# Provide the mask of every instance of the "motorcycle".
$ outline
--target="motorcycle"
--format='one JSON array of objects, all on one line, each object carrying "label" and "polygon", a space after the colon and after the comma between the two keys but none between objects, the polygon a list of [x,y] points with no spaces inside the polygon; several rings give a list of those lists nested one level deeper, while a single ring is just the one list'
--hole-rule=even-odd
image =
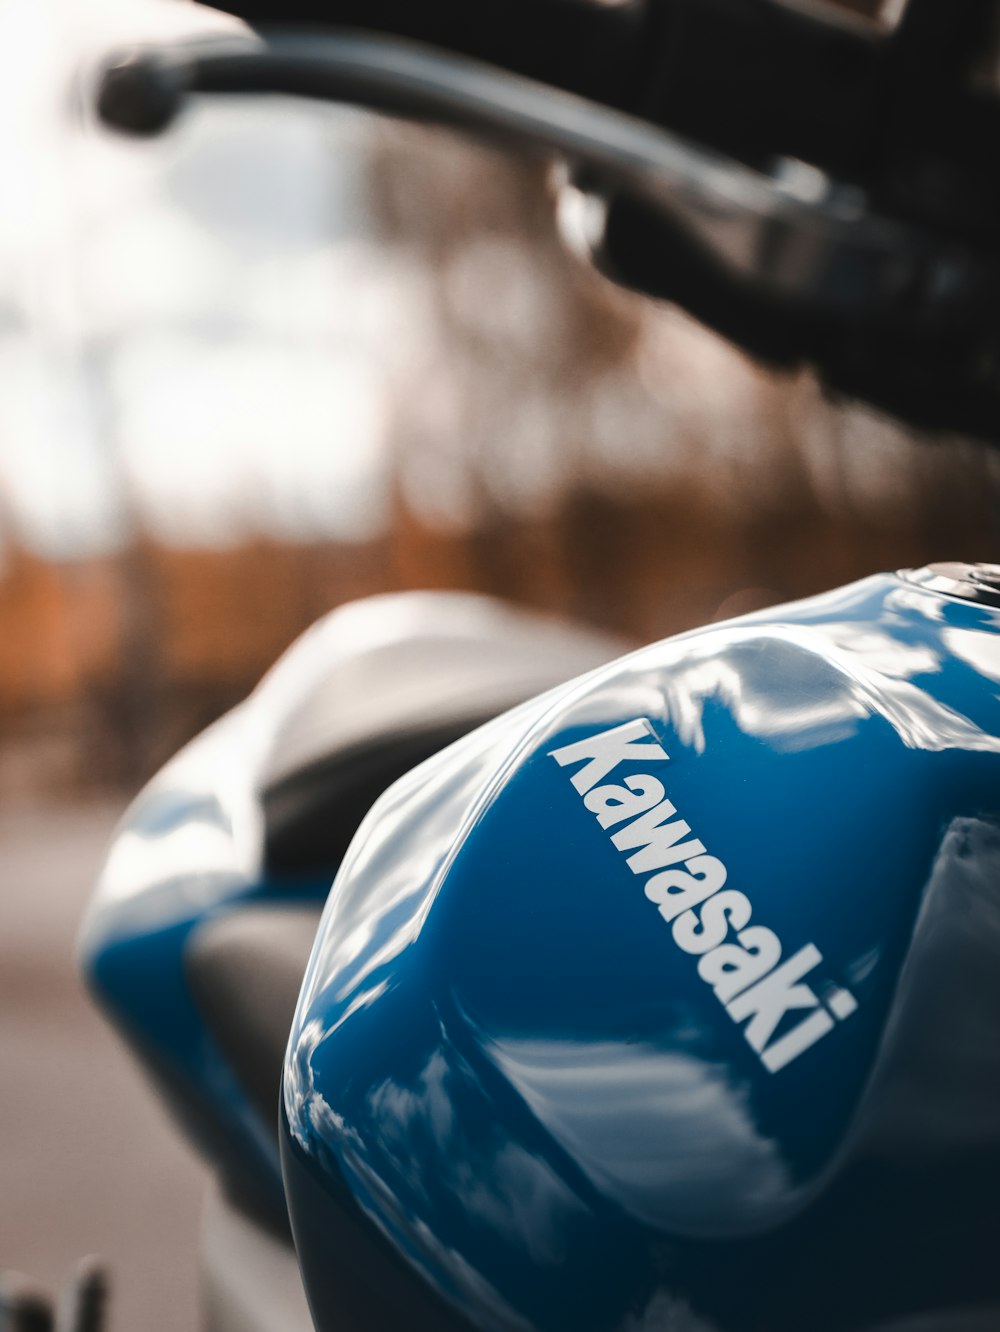
[{"label": "motorcycle", "polygon": [[[597,636],[480,601],[417,596],[339,609],[295,646],[248,700],[183,751],[136,800],[114,840],[81,939],[81,960],[93,989],[215,1175],[203,1240],[206,1325],[213,1329],[529,1329],[534,1332],[980,1332],[999,1326],[1000,1069],[994,1032],[1000,1005],[1000,565],[941,564],[884,575],[627,652]],[[945,8],[920,0],[880,20],[800,0],[677,0],[617,5],[562,0],[409,6],[386,0],[278,13],[265,1],[232,6],[261,33],[132,54],[106,71],[99,98],[104,119],[135,134],[159,132],[194,94],[282,92],[354,103],[469,130],[563,162],[561,223],[578,248],[623,283],[671,300],[772,364],[811,363],[829,389],[861,397],[922,428],[998,434],[996,185],[983,166],[996,110],[986,71],[991,5]],[[281,35],[267,22],[315,19],[368,30]]]}]

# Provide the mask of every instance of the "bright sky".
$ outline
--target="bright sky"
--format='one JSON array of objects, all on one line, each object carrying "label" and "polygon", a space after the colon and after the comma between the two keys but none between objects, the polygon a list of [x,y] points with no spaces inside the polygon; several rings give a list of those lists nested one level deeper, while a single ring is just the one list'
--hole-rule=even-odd
[{"label": "bright sky", "polygon": [[132,143],[83,122],[80,77],[103,52],[143,34],[191,29],[194,10],[177,0],[8,0],[0,9],[0,163],[4,184],[0,221],[0,525],[42,555],[71,558],[114,548],[138,524],[168,542],[219,545],[261,532],[285,538],[364,537],[380,528],[386,515],[385,390],[378,357],[387,275],[374,250],[359,238],[365,214],[365,125],[352,113],[293,103],[218,102],[192,110],[164,140]]}]

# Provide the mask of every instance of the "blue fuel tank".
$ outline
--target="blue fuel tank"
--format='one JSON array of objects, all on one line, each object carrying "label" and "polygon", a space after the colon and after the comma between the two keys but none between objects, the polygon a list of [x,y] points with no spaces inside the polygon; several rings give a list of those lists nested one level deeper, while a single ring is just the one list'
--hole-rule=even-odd
[{"label": "blue fuel tank", "polygon": [[382,795],[354,838],[329,897],[294,1020],[284,1069],[282,1158],[293,1231],[317,1328],[419,1327],[591,1332],[908,1332],[1000,1327],[1000,606],[998,570],[983,566],[936,566],[867,579],[838,591],[683,635],[636,652],[507,713],[425,762]]}]

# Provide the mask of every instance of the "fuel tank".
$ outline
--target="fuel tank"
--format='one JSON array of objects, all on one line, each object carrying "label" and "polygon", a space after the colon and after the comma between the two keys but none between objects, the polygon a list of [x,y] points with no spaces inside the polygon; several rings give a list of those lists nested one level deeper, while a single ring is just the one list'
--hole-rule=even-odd
[{"label": "fuel tank", "polygon": [[834,1332],[881,1328],[912,1332],[1000,1325],[1000,843],[1000,570],[986,566],[935,566],[867,579],[826,595],[699,630],[635,652],[504,714],[425,762],[382,795],[355,835],[328,899],[300,997],[284,1065],[282,1156],[293,1231],[316,1326],[530,1329],[534,1332]]}]

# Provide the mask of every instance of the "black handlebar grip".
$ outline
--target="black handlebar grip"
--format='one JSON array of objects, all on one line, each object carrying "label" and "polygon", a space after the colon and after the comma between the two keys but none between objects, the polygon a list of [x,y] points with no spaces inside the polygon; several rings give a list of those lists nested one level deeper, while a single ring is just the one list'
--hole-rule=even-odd
[{"label": "black handlebar grip", "polygon": [[169,126],[179,112],[185,90],[183,80],[179,70],[150,54],[141,54],[117,63],[104,71],[98,93],[97,108],[102,121],[117,130],[143,137],[156,135]]}]

